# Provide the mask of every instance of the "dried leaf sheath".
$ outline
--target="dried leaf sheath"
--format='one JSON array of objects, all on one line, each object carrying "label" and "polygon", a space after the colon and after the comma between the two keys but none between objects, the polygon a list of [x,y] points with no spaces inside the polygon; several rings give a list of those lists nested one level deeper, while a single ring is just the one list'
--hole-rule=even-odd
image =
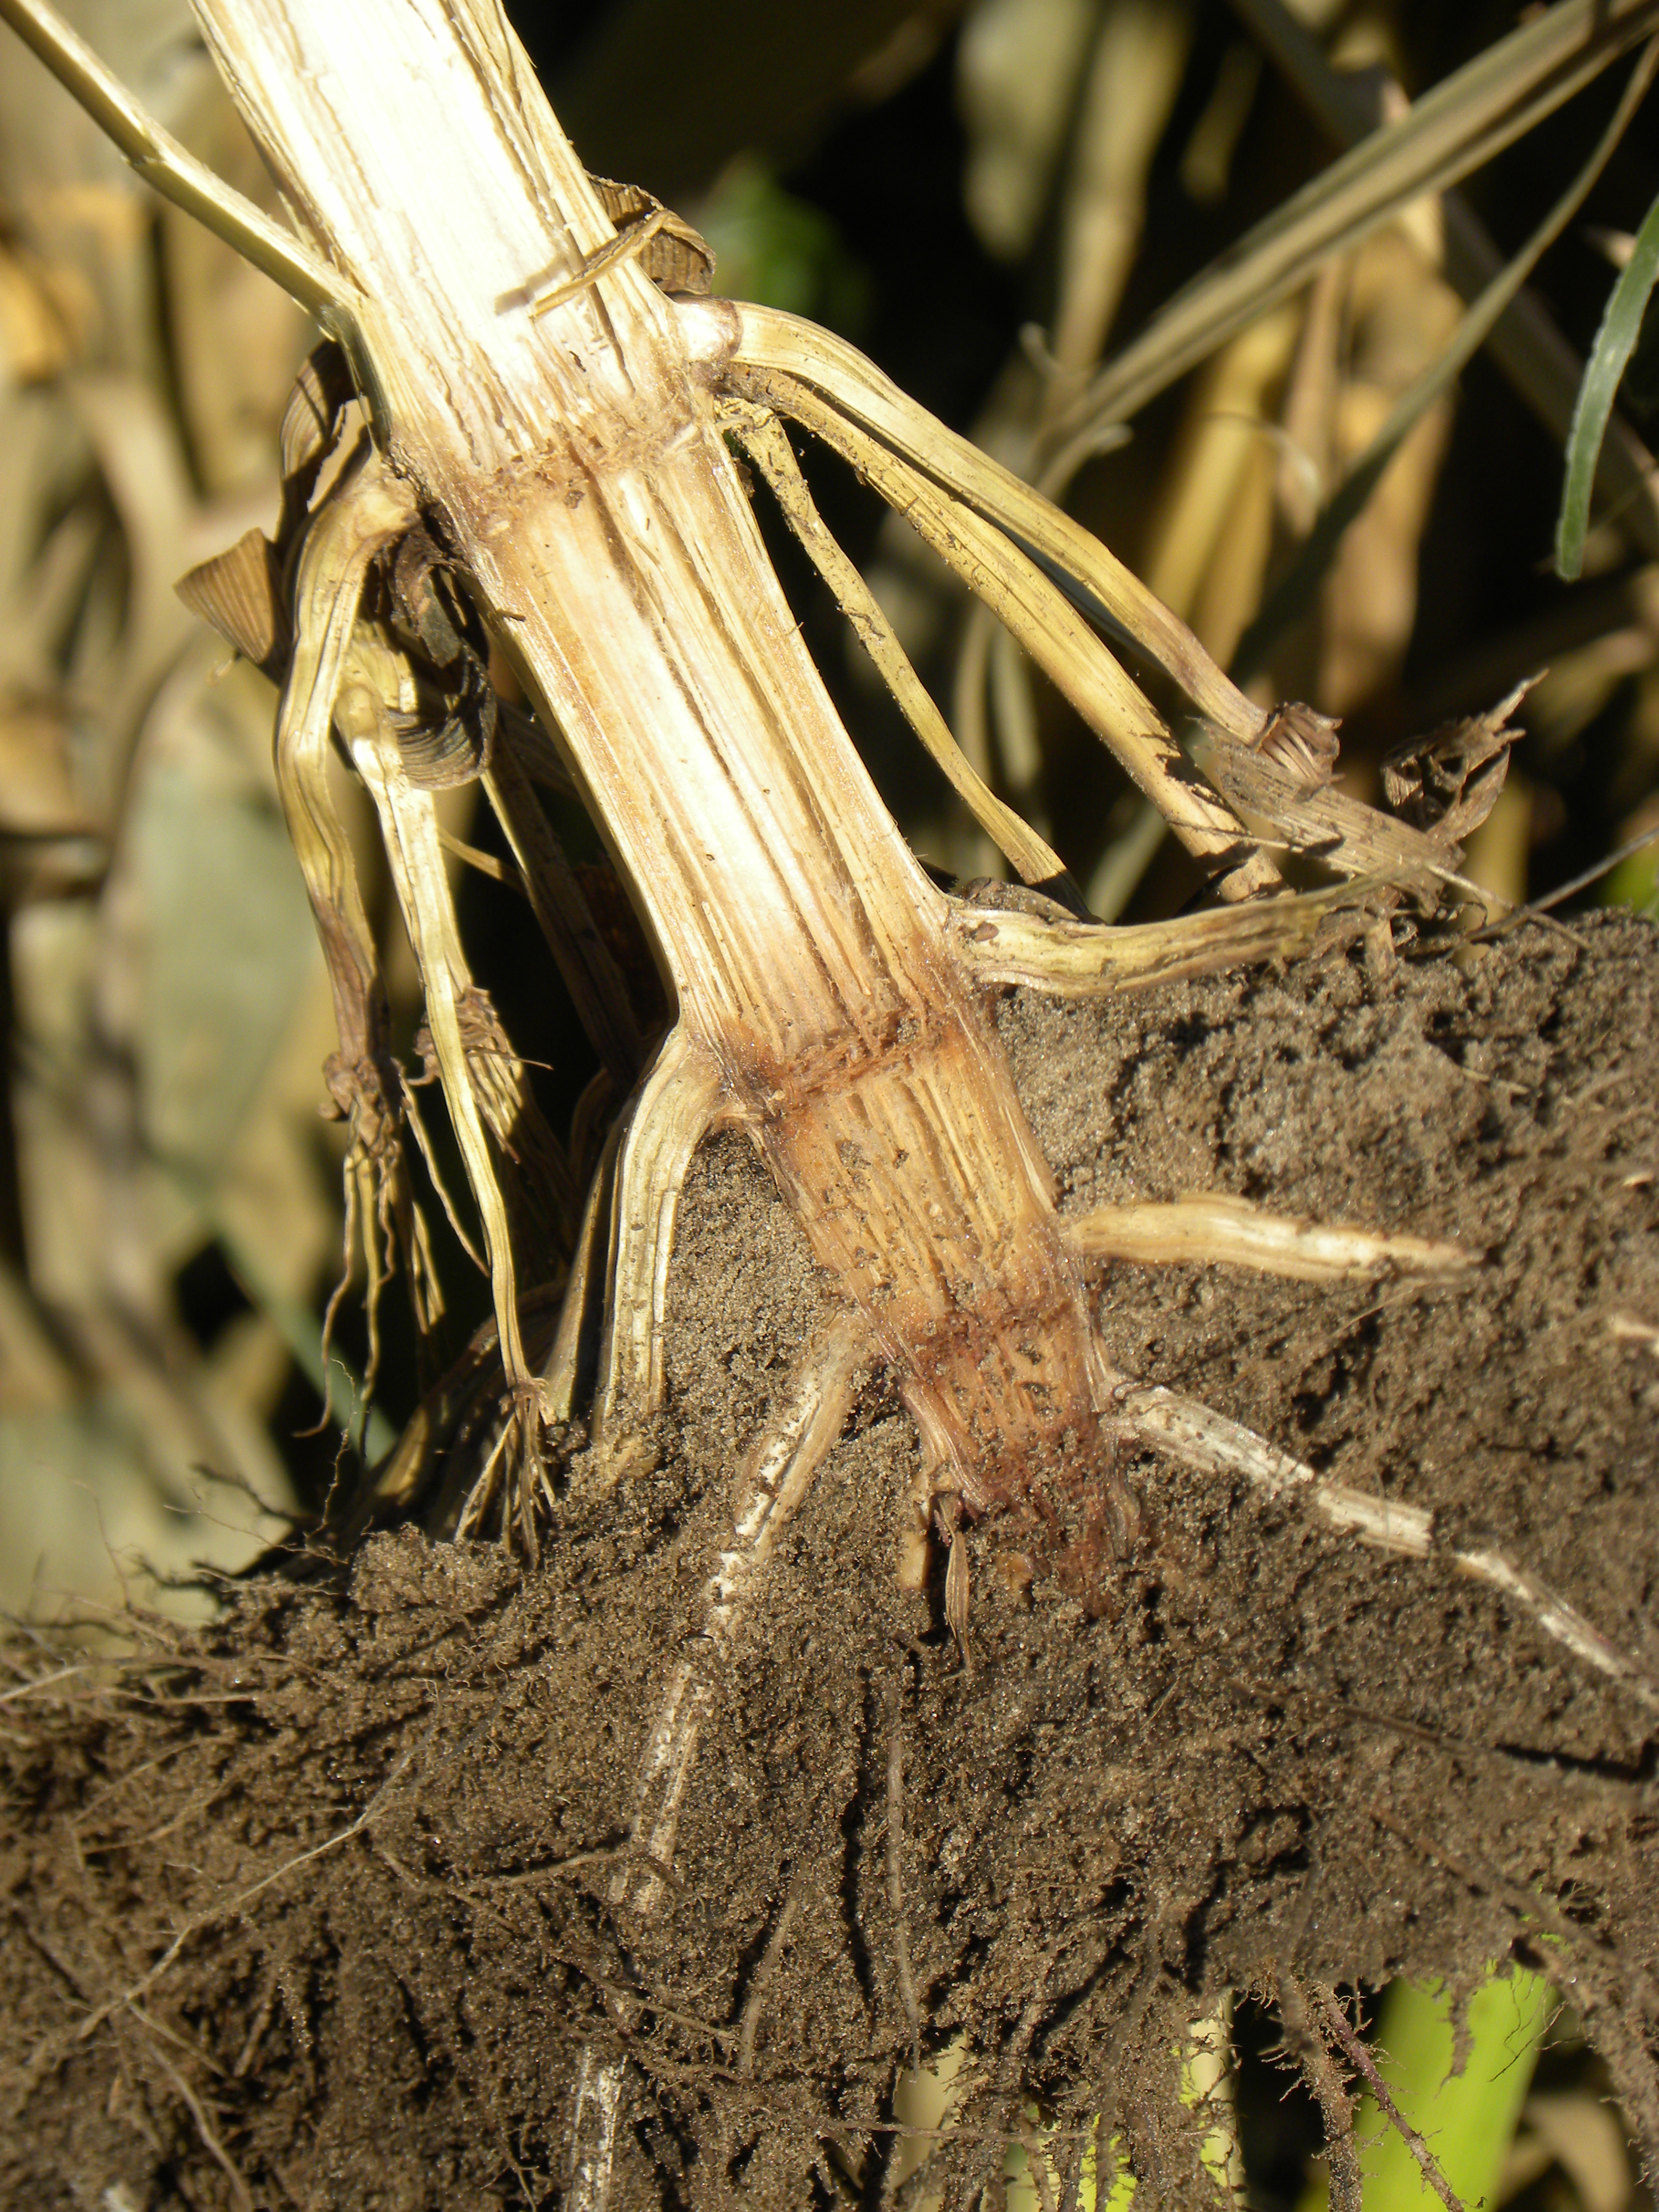
[{"label": "dried leaf sheath", "polygon": [[373,1389],[379,1356],[378,1310],[382,1289],[402,1248],[421,1330],[429,1331],[442,1307],[422,1222],[412,1202],[402,1146],[403,1081],[390,1051],[386,993],[349,846],[328,791],[327,769],[333,711],[355,649],[354,633],[365,579],[374,556],[408,527],[413,510],[405,488],[360,468],[344,477],[335,497],[309,520],[301,548],[295,592],[295,644],[276,726],[276,774],[285,819],[307,890],[330,978],[339,1047],[325,1071],[334,1107],[349,1126],[343,1274],[328,1307],[323,1331],[325,1347],[359,1241],[366,1268],[369,1358],[365,1382]]}]

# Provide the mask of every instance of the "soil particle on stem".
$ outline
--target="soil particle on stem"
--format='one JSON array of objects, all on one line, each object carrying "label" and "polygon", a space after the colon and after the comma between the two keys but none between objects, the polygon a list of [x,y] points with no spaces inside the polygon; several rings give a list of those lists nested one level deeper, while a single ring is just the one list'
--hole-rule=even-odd
[{"label": "soil particle on stem", "polygon": [[[1177,2086],[1182,2038],[1225,1987],[1272,1997],[1281,1974],[1372,1984],[1402,1969],[1468,1985],[1498,1958],[1541,1965],[1587,2023],[1650,2147],[1659,2142],[1659,1812],[1654,1708],[1549,1638],[1527,1609],[1448,1563],[1368,1551],[1279,1500],[1141,1451],[1125,1459],[1143,1522],[1133,1556],[1087,1605],[1024,1577],[992,1521],[972,1528],[972,1672],[945,1629],[939,1591],[907,1598],[893,1572],[915,1442],[885,1378],[875,1375],[780,1547],[716,1690],[654,1911],[614,1904],[638,1759],[673,1660],[696,1631],[740,1454],[827,1299],[799,1237],[740,1139],[708,1143],[688,1178],[672,1291],[662,1462],[608,1500],[568,1504],[533,1571],[495,1549],[383,1530],[334,1572],[233,1587],[218,1624],[191,1633],[141,1619],[118,1661],[19,1638],[0,1743],[6,1790],[0,2201],[24,2206],[542,2206],[561,2201],[573,2084],[583,2052],[628,2055],[614,2206],[883,2203],[896,2074],[911,2059],[913,1986],[925,2050],[963,2051],[928,2185],[969,2203],[1033,2106],[1052,2123],[1062,2173],[1099,2128],[1171,2203],[1211,2200]],[[1492,1546],[1585,1613],[1650,1683],[1658,1681],[1659,939],[1631,920],[1598,920],[1401,965],[1382,982],[1351,958],[1165,988],[1084,1011],[1011,995],[997,1019],[1066,1210],[1217,1190],[1303,1217],[1456,1239],[1486,1256],[1462,1278],[1310,1285],[1196,1266],[1103,1271],[1100,1327],[1118,1369],[1202,1400],[1336,1481],[1431,1511],[1454,1547]],[[903,1728],[902,1806],[889,1801],[893,1726]]]}]

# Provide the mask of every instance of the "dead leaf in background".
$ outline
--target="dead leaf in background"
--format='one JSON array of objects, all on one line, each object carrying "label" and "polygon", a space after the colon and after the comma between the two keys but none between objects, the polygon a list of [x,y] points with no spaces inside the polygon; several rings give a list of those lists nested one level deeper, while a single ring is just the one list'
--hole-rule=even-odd
[{"label": "dead leaf in background", "polygon": [[[269,284],[192,224],[162,227],[158,295],[155,204],[81,112],[11,49],[0,60],[0,183],[15,225],[1,289],[9,373],[0,384],[0,847],[8,907],[15,1066],[12,1117],[23,1233],[9,1261],[16,1328],[0,1331],[8,1405],[0,1419],[0,1516],[8,1570],[0,1602],[19,1609],[67,1592],[118,1595],[112,1554],[138,1550],[172,1573],[198,1558],[238,1563],[275,1528],[193,1469],[217,1468],[279,1505],[289,1499],[287,1474],[265,1425],[289,1358],[268,1321],[247,1316],[225,1344],[204,1349],[179,1316],[174,1277],[213,1237],[221,1206],[270,1257],[272,1277],[309,1299],[331,1231],[316,1148],[314,1030],[301,1012],[319,988],[317,956],[270,787],[268,696],[256,678],[212,679],[224,660],[173,595],[174,576],[276,507],[272,434],[305,337],[301,318]],[[269,189],[191,33],[186,11],[85,5],[80,20],[154,106],[268,197]],[[41,1402],[40,1365],[27,1344],[52,1347],[52,1403]],[[288,1050],[305,1053],[304,1081],[281,1073]]]}]

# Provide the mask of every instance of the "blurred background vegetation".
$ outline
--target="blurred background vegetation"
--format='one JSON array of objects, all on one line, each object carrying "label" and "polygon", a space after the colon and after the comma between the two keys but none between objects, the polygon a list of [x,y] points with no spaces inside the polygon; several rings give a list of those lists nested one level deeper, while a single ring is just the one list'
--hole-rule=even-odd
[{"label": "blurred background vegetation", "polygon": [[[310,333],[285,298],[140,185],[20,45],[0,43],[0,856],[9,1080],[0,1095],[0,1607],[34,1617],[115,1603],[141,1561],[146,1595],[185,1612],[211,1602],[192,1563],[233,1572],[357,1464],[346,1365],[322,1416],[321,1313],[341,1264],[337,1129],[320,1117],[329,998],[270,781],[271,691],[185,613],[171,588],[182,572],[276,512],[276,428]],[[719,252],[717,286],[832,325],[933,410],[1026,473],[1055,462],[1053,428],[1103,357],[1376,118],[1386,118],[1516,27],[1512,5],[1328,0],[521,0],[514,15],[590,168],[645,185],[702,228]],[[1659,186],[1659,105],[1641,109],[1583,207],[1536,267],[1522,334],[1502,363],[1483,351],[1422,413],[1331,556],[1258,623],[1344,471],[1446,349],[1479,275],[1516,252],[1590,154],[1629,71],[1623,62],[1466,180],[1451,200],[1419,199],[1050,474],[1066,498],[1267,701],[1298,696],[1340,715],[1350,787],[1370,796],[1388,748],[1540,672],[1506,792],[1469,854],[1470,876],[1510,903],[1545,891],[1659,822],[1659,501],[1644,442],[1659,403],[1659,342],[1638,348],[1613,441],[1625,488],[1599,500],[1579,582],[1549,569],[1570,400],[1617,268]],[[1194,895],[1197,878],[1091,738],[968,611],[957,585],[845,472],[804,455],[827,520],[865,571],[975,764],[1059,848],[1103,917],[1170,913]],[[757,505],[821,665],[879,784],[925,860],[951,876],[994,872],[994,855],[908,740],[883,690],[760,495]],[[252,198],[272,196],[178,0],[79,0],[65,12],[165,124]],[[1563,2025],[1497,2188],[1505,2200],[1621,2212],[1632,2187],[1621,2137]],[[457,883],[468,940],[556,1127],[566,1127],[594,1063],[556,984],[521,956],[525,911],[509,888],[470,870]],[[1243,2015],[1241,2118],[1254,2187],[1293,2201],[1318,2124],[1267,2086]],[[372,838],[361,851],[410,1041],[418,994]],[[394,1335],[367,1449],[381,1449],[417,1391],[413,1355]],[[626,949],[623,903],[605,894],[599,844],[574,815],[558,824]],[[487,1301],[454,1252],[442,1261],[458,1348]],[[1590,894],[1656,908],[1655,846]],[[447,796],[448,829],[503,857],[462,791]],[[344,1363],[364,1357],[349,1313],[339,1331]]]}]

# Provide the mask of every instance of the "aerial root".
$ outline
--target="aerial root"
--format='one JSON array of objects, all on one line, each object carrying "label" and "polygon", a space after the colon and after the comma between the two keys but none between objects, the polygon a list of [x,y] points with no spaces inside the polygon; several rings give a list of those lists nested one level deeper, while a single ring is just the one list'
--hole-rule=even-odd
[{"label": "aerial root", "polygon": [[592,1419],[593,1450],[585,1466],[586,1480],[615,1482],[643,1449],[643,1426],[660,1407],[663,1392],[662,1351],[668,1273],[679,1198],[690,1162],[717,1108],[721,1081],[715,1059],[681,1025],[668,1034],[642,1083],[614,1124],[589,1190],[553,1348],[543,1371],[540,1386],[550,1420],[569,1419],[584,1381],[591,1340],[599,1337]]},{"label": "aerial root", "polygon": [[936,1534],[946,1546],[946,1563],[943,1597],[945,1622],[955,1640],[964,1674],[973,1674],[969,1634],[970,1611],[970,1571],[965,1521],[956,1480],[943,1459],[925,1450],[906,1492],[897,1561],[897,1585],[908,1595],[924,1592],[933,1565],[933,1539]]},{"label": "aerial root", "polygon": [[313,1434],[320,1433],[331,1419],[331,1348],[337,1316],[362,1261],[368,1345],[361,1403],[351,1413],[366,1436],[368,1411],[374,1400],[380,1362],[380,1309],[386,1285],[404,1262],[417,1328],[424,1335],[434,1327],[445,1310],[424,1217],[414,1198],[402,1133],[407,1096],[397,1067],[385,1059],[362,1059],[351,1066],[337,1053],[325,1066],[332,1109],[348,1126],[349,1143],[342,1170],[343,1199],[341,1271],[325,1307],[320,1345],[325,1378],[323,1409]]},{"label": "aerial root", "polygon": [[899,1990],[911,2035],[912,2064],[921,2067],[920,2013],[911,1964],[904,1913],[902,1884],[904,1735],[903,1728],[903,1676],[902,1666],[896,1680],[891,1705],[886,1777],[886,1878]]},{"label": "aerial root", "polygon": [[[750,1445],[737,1480],[733,1512],[704,1592],[702,1618],[666,1685],[640,1763],[628,1833],[630,1850],[610,1882],[607,1900],[612,1912],[647,1920],[661,1904],[665,1871],[672,1869],[679,1813],[694,1769],[702,1729],[727,1669],[736,1641],[762,1589],[779,1534],[799,1506],[840,1433],[869,1349],[868,1324],[849,1310],[840,1314],[807,1345],[789,1371],[765,1426]],[[624,2056],[605,2056],[590,2043],[582,2052],[574,2096],[568,2212],[604,2212],[610,2203],[617,2126],[627,2064]]]},{"label": "aerial root", "polygon": [[1348,1225],[1310,1223],[1264,1212],[1244,1199],[1206,1194],[1165,1204],[1103,1205],[1080,1215],[1061,1218],[1061,1234],[1073,1251],[1088,1259],[1109,1259],[1154,1264],[1231,1264],[1302,1280],[1333,1280],[1392,1270],[1410,1274],[1455,1273],[1476,1265],[1479,1255],[1449,1242],[1375,1232]]},{"label": "aerial root", "polygon": [[552,1345],[542,1370],[543,1399],[550,1422],[568,1422],[586,1377],[585,1353],[590,1337],[597,1339],[602,1322],[617,1158],[633,1109],[626,1105],[608,1132],[591,1181]]},{"label": "aerial root", "polygon": [[1502,1591],[1523,1609],[1538,1628],[1588,1665],[1624,1687],[1650,1711],[1659,1711],[1659,1686],[1579,1612],[1531,1573],[1492,1547],[1455,1547],[1439,1540],[1431,1511],[1394,1503],[1319,1478],[1315,1471],[1242,1425],[1161,1386],[1122,1383],[1115,1394],[1128,1426],[1146,1443],[1208,1474],[1243,1478],[1273,1498],[1297,1499],[1328,1527],[1385,1550],[1422,1558],[1440,1556],[1460,1572]]},{"label": "aerial root", "polygon": [[603,2212],[609,2202],[618,2118],[625,2076],[625,2061],[601,2057],[591,2044],[584,2047],[580,2062],[568,2135],[569,2148],[567,2203],[572,2212]]},{"label": "aerial root", "polygon": [[781,369],[738,367],[727,373],[726,389],[795,421],[844,459],[993,611],[1104,744],[1188,850],[1215,871],[1220,895],[1232,902],[1278,888],[1282,879],[1239,819],[1188,763],[1157,711],[1067,596],[1022,543],[847,414],[809,382]]},{"label": "aerial root", "polygon": [[911,1595],[919,1594],[926,1589],[932,1560],[930,1527],[933,1501],[938,1486],[939,1465],[923,1452],[906,1491],[897,1565],[897,1579],[900,1589]]},{"label": "aerial root", "polygon": [[[352,1130],[348,1172],[348,1243],[358,1234],[368,1270],[371,1379],[376,1364],[380,1292],[400,1252],[407,1255],[422,1338],[441,1310],[424,1223],[410,1192],[403,1129],[411,1129],[464,1250],[480,1256],[441,1174],[407,1083],[392,1054],[385,980],[358,883],[352,849],[330,784],[331,734],[337,732],[373,800],[403,921],[419,968],[425,1007],[428,1072],[439,1080],[483,1231],[501,1364],[514,1400],[514,1428],[530,1421],[538,1387],[524,1357],[514,1243],[546,1253],[566,1247],[578,1196],[567,1160],[538,1114],[525,1074],[486,996],[471,983],[453,910],[433,790],[411,763],[410,662],[370,582],[376,563],[410,543],[419,518],[415,494],[362,437],[300,528],[292,605],[292,646],[277,721],[276,761],[279,795],[314,915],[329,973],[340,1048],[325,1071],[336,1109]],[[324,418],[320,397],[309,418],[313,431]],[[324,1340],[339,1301],[331,1299]]]},{"label": "aerial root", "polygon": [[736,2070],[740,2080],[752,2077],[755,2045],[767,1991],[787,1946],[799,1906],[800,1893],[799,1875],[792,1881],[776,1920],[754,1970],[739,2021]]},{"label": "aerial root", "polygon": [[830,589],[911,726],[982,830],[1028,884],[1057,883],[1066,876],[1063,860],[1022,818],[993,793],[965,756],[913,666],[890,622],[860,574],[823,522],[782,425],[770,410],[747,402],[729,402],[723,419],[766,480],[794,535]]},{"label": "aerial root", "polygon": [[947,931],[953,951],[975,981],[988,986],[1025,986],[1068,1000],[1101,997],[1124,989],[1180,980],[1267,960],[1292,960],[1361,933],[1367,924],[1366,899],[1384,886],[1384,879],[1361,878],[1335,887],[1214,908],[1153,923],[1119,927],[954,897]]},{"label": "aerial root", "polygon": [[[840,1433],[868,1347],[868,1324],[851,1312],[837,1316],[805,1348],[791,1368],[766,1426],[750,1446],[735,1485],[736,1505],[714,1573],[704,1591],[705,1607],[698,1631],[670,1680],[641,1760],[629,1833],[649,1860],[672,1865],[678,1812],[696,1755],[697,1739],[735,1642],[764,1580],[778,1534],[793,1513]],[[662,1889],[658,1875],[649,1872],[630,1898],[631,1870],[623,1870],[614,1883],[611,1903],[646,1915],[655,1910]]]},{"label": "aerial root", "polygon": [[944,1607],[946,1623],[956,1642],[963,1674],[970,1676],[973,1671],[969,1638],[970,1607],[970,1573],[965,1531],[959,1499],[947,1495],[941,1502],[941,1514],[949,1531]]},{"label": "aerial root", "polygon": [[540,1556],[535,1516],[541,1506],[551,1516],[556,1507],[544,1458],[543,1430],[544,1411],[538,1394],[532,1389],[508,1388],[507,1404],[497,1436],[477,1476],[461,1504],[453,1535],[457,1541],[478,1534],[494,1498],[502,1497],[501,1526],[504,1540],[514,1528],[532,1566]]},{"label": "aerial root", "polygon": [[1015,542],[1029,548],[1050,572],[1065,577],[1119,630],[1126,632],[1170,674],[1205,717],[1243,744],[1259,740],[1267,714],[1234,685],[1193,635],[1104,545],[1028,483],[936,421],[848,343],[775,308],[725,301],[678,304],[678,315],[691,349],[708,348],[738,368],[782,375],[796,388],[823,394],[842,422],[878,441],[919,472],[951,483],[960,499]]},{"label": "aerial root", "polygon": [[593,1424],[596,1441],[614,1451],[627,1425],[659,1407],[663,1391],[662,1349],[668,1272],[679,1197],[692,1156],[713,1118],[720,1091],[720,1073],[713,1055],[682,1024],[669,1033],[645,1079],[618,1152],[611,1212],[611,1241],[605,1316]]},{"label": "aerial root", "polygon": [[482,1225],[502,1364],[508,1383],[518,1392],[533,1394],[536,1387],[525,1358],[520,1326],[513,1226],[495,1161],[514,1142],[543,1170],[526,1186],[541,1186],[548,1229],[562,1235],[575,1205],[568,1166],[549,1131],[528,1148],[520,1132],[526,1121],[540,1121],[499,1024],[471,981],[450,895],[434,794],[411,781],[398,740],[398,702],[404,661],[383,639],[365,629],[356,635],[343,663],[333,714],[376,811],[392,884],[421,975],[430,1054]]},{"label": "aerial root", "polygon": [[345,1166],[346,1254],[342,1281],[329,1303],[324,1326],[325,1362],[337,1309],[351,1276],[358,1243],[367,1273],[369,1346],[365,1389],[371,1394],[379,1356],[379,1303],[400,1247],[410,1266],[418,1324],[424,1328],[441,1309],[422,1222],[412,1200],[403,1147],[404,1092],[390,1050],[387,999],[377,950],[362,900],[350,843],[328,781],[333,715],[351,663],[355,632],[370,566],[413,520],[412,495],[360,452],[349,459],[331,495],[306,522],[294,584],[293,641],[276,728],[275,769],[280,803],[315,920],[331,987],[339,1048],[324,1070],[335,1111],[350,1129],[350,1146]]}]

